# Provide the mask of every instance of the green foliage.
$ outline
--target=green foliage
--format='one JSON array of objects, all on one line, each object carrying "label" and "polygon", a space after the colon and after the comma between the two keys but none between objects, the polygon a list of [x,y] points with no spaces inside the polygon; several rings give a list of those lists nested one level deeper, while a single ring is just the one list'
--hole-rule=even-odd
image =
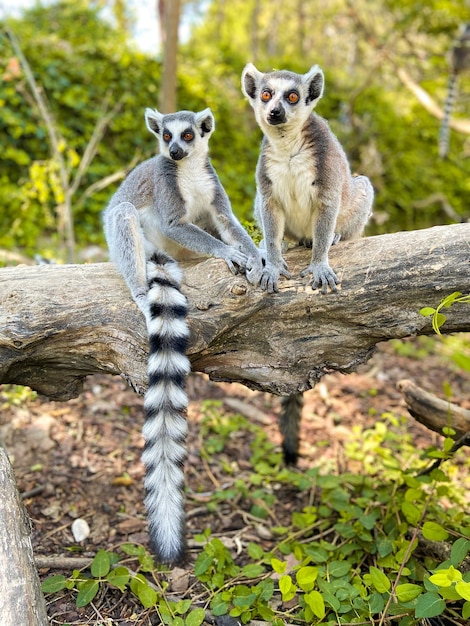
[{"label": "green foliage", "polygon": [[[345,448],[345,456],[355,468],[355,473],[322,473],[316,468],[303,473],[283,468],[279,454],[268,440],[263,429],[238,415],[222,415],[217,402],[206,403],[201,432],[202,454],[208,459],[217,455],[227,475],[229,497],[263,523],[265,508],[253,509],[260,498],[260,483],[268,495],[276,493],[281,486],[315,495],[309,505],[290,513],[290,521],[283,527],[270,527],[275,539],[268,550],[255,542],[244,543],[240,554],[235,556],[219,537],[212,536],[209,529],[194,538],[202,544],[193,567],[199,606],[192,605],[189,597],[173,602],[168,599],[164,571],[157,569],[152,557],[142,546],[131,544],[120,546],[119,554],[99,550],[87,573],[76,571],[69,577],[53,576],[43,582],[44,593],[57,593],[67,589],[76,593],[76,606],[84,606],[111,587],[136,595],[143,607],[156,611],[164,624],[197,626],[203,622],[206,607],[215,616],[230,615],[244,624],[257,619],[279,626],[288,623],[327,624],[331,626],[360,622],[365,623],[393,618],[399,626],[417,626],[420,619],[446,613],[465,620],[470,616],[470,573],[463,573],[462,564],[470,552],[470,527],[468,523],[468,500],[462,488],[449,477],[457,471],[451,460],[446,460],[447,472],[440,468],[427,475],[419,473],[438,456],[449,459],[447,437],[442,449],[431,448],[420,454],[412,443],[404,421],[387,413],[370,429],[355,428]],[[244,432],[243,443],[251,448],[251,472],[248,480],[240,481],[233,477],[233,468],[224,461],[224,450],[234,445],[233,436]],[[450,549],[448,560],[423,554],[422,541],[439,544],[445,541]],[[207,505],[211,511],[221,504],[223,496],[216,489]],[[133,559],[138,565],[130,570],[126,559]]]},{"label": "green foliage", "polygon": [[[289,603],[289,622],[340,624],[396,616],[402,626],[417,624],[422,617],[440,615],[449,608],[456,615],[467,615],[467,577],[457,570],[470,549],[470,532],[463,494],[442,470],[434,470],[429,476],[417,474],[430,460],[440,455],[448,459],[446,439],[443,451],[432,448],[419,457],[405,429],[404,423],[389,413],[370,430],[356,429],[346,448],[346,456],[357,464],[356,474],[322,475],[316,470],[310,470],[299,479],[296,472],[280,469],[279,460],[262,431],[239,416],[217,416],[212,403],[204,420],[202,441],[213,451],[221,452],[230,442],[230,434],[242,428],[255,436],[252,445],[253,475],[248,484],[234,483],[230,495],[248,501],[255,499],[258,471],[268,492],[270,485],[283,483],[306,489],[317,488],[318,500],[301,512],[293,512],[290,526],[277,529],[280,540],[273,552],[265,552],[259,545],[249,544],[243,556],[244,567],[237,565],[229,551],[219,539],[210,537],[209,530],[198,539],[206,543],[196,562],[194,574],[206,586],[212,612],[217,615],[229,614],[244,623],[256,618],[280,624],[286,617],[285,608],[273,609],[272,598],[279,595],[282,605]],[[451,541],[451,560],[441,563],[428,557],[424,561],[419,555],[419,534],[432,542]],[[432,578],[436,572],[448,574],[449,567],[453,577],[450,583]],[[259,456],[266,456],[268,463],[257,465]],[[457,600],[466,601],[461,608],[453,608]],[[220,496],[216,491],[214,498],[216,503]]]},{"label": "green foliage", "polygon": [[119,589],[122,593],[129,591],[136,596],[144,608],[155,608],[163,623],[168,626],[200,626],[205,619],[205,610],[201,608],[191,608],[191,600],[183,600],[176,602],[166,601],[164,594],[164,586],[158,586],[148,580],[144,573],[150,573],[156,576],[156,567],[151,556],[143,546],[132,544],[122,544],[121,549],[126,557],[135,557],[139,564],[139,572],[134,572],[120,562],[121,558],[118,554],[99,549],[92,562],[90,568],[91,578],[76,569],[69,578],[59,575],[51,576],[42,582],[42,591],[47,594],[57,593],[66,589],[76,591],[76,607],[84,607],[90,604],[101,589],[105,590],[106,586]]}]

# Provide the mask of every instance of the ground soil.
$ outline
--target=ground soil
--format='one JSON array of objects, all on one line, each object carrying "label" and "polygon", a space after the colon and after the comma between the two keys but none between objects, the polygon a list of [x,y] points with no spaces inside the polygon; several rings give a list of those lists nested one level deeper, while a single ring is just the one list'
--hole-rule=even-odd
[{"label": "ground soil", "polygon": [[[5,386],[0,388],[0,437],[12,460],[17,482],[33,524],[33,545],[37,557],[69,556],[93,556],[99,548],[114,549],[126,541],[147,544],[143,490],[143,467],[140,461],[142,446],[143,401],[118,377],[97,376],[88,378],[81,396],[64,404]],[[300,469],[318,466],[333,471],[350,470],[342,452],[354,426],[370,427],[385,412],[408,415],[403,400],[396,387],[397,381],[408,377],[427,390],[445,398],[444,385],[450,385],[453,401],[470,410],[470,375],[452,366],[448,358],[431,350],[428,339],[404,342],[399,349],[390,343],[379,346],[373,358],[356,373],[348,375],[332,374],[325,376],[316,388],[306,393],[303,417]],[[209,515],[205,505],[214,490],[222,486],[221,465],[229,462],[237,469],[237,478],[249,471],[250,450],[246,444],[247,432],[234,433],[222,456],[216,455],[207,463],[199,456],[201,404],[206,399],[238,400],[237,411],[260,423],[275,444],[281,444],[276,422],[280,399],[265,393],[251,391],[237,384],[214,384],[203,375],[193,374],[188,383],[190,432],[188,442],[189,455],[187,464],[189,564],[170,577],[170,589],[184,591],[191,585],[190,570],[200,548],[191,538],[208,527],[234,549],[243,542],[257,541],[268,547],[271,538],[268,525],[261,526],[243,508],[243,503],[232,503],[228,509]],[[129,595],[107,590],[84,609],[75,608],[74,591],[48,597],[48,612],[51,624],[118,624],[122,626],[155,624],[155,617]],[[437,443],[442,439],[408,417],[408,426],[418,450]],[[275,514],[278,521],[305,504],[297,493],[285,493]],[[86,519],[90,529],[89,537],[80,542],[75,541],[70,528],[77,518]],[[42,580],[52,573],[70,574],[69,570],[40,567]],[[459,452],[463,465],[468,464],[469,452],[468,447]],[[221,411],[232,410],[223,404]]]}]

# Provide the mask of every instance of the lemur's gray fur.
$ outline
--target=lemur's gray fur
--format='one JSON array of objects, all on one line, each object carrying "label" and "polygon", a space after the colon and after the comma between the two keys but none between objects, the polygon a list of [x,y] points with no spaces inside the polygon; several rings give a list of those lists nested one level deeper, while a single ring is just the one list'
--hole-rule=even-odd
[{"label": "lemur's gray fur", "polygon": [[255,214],[263,232],[266,255],[266,285],[269,292],[277,291],[279,276],[290,277],[281,253],[281,244],[284,236],[295,241],[312,241],[312,257],[310,265],[300,275],[313,274],[312,286],[326,293],[328,286],[335,291],[338,280],[328,261],[329,247],[341,239],[352,239],[361,235],[371,213],[373,198],[373,188],[368,178],[361,176],[353,177],[344,151],[325,120],[311,111],[323,94],[324,75],[316,64],[303,76],[289,71],[260,72],[251,64],[247,64],[242,72],[242,90],[254,110],[256,119],[264,134],[257,170],[257,193],[255,203]]},{"label": "lemur's gray fur", "polygon": [[467,24],[462,30],[461,34],[455,42],[451,50],[450,57],[450,73],[448,87],[448,93],[444,109],[444,116],[441,124],[439,136],[439,157],[444,158],[447,156],[449,147],[449,138],[450,120],[455,101],[457,94],[457,83],[458,77],[462,71],[470,69],[470,24]]},{"label": "lemur's gray fur", "polygon": [[183,385],[190,366],[185,354],[189,331],[185,320],[186,301],[179,288],[181,277],[175,261],[197,255],[211,255],[224,259],[233,272],[243,271],[251,283],[258,285],[263,274],[262,260],[252,240],[232,213],[230,202],[210,162],[208,155],[208,141],[214,129],[214,118],[209,108],[197,113],[185,111],[164,115],[155,110],[146,109],[145,116],[147,127],[159,140],[160,154],[142,163],[131,172],[114,195],[104,213],[104,225],[111,258],[125,279],[133,298],[146,318],[150,341],[149,387],[145,397],[146,420],[144,427],[146,446],[143,457],[146,468],[146,503],[149,520],[150,544],[160,562],[175,563],[184,556],[185,536],[182,465],[185,455],[186,412],[187,400]]},{"label": "lemur's gray fur", "polygon": [[[316,64],[304,75],[285,70],[263,73],[248,63],[242,72],[242,90],[254,110],[256,119],[264,134],[256,175],[257,191],[255,202],[255,215],[263,233],[266,263],[261,285],[270,292],[277,292],[279,276],[291,277],[282,255],[281,246],[284,237],[299,242],[312,242],[312,255],[310,265],[301,272],[301,277],[312,274],[311,286],[325,293],[330,289],[336,292],[339,281],[328,260],[329,247],[340,240],[360,237],[371,214],[373,199],[373,187],[366,176],[352,176],[347,158],[340,144],[325,120],[314,113],[313,109],[323,94],[324,74]],[[302,402],[301,393],[284,399],[280,423],[284,441],[284,455],[287,462],[295,463],[298,453],[298,427]]]}]

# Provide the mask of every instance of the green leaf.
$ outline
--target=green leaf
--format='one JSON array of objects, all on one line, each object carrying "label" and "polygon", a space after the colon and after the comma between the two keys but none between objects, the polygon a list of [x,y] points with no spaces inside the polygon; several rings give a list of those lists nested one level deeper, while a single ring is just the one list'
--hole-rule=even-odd
[{"label": "green leaf", "polygon": [[248,554],[253,560],[257,560],[262,559],[263,555],[264,557],[264,552],[262,548],[257,544],[251,542],[251,543],[248,544],[247,549]]},{"label": "green leaf", "polygon": [[418,597],[415,613],[415,617],[420,619],[425,618],[435,617],[441,614],[445,609],[445,602],[437,593],[427,592]]},{"label": "green leaf", "polygon": [[399,601],[404,603],[413,600],[420,595],[423,591],[423,587],[419,585],[410,583],[405,583],[397,586],[396,590],[396,594]]},{"label": "green leaf", "polygon": [[404,501],[401,505],[401,509],[406,518],[407,522],[413,525],[417,525],[421,517],[421,513],[419,509],[413,504],[409,502]]},{"label": "green leaf", "polygon": [[424,307],[419,311],[420,315],[421,315],[425,317],[433,315],[435,313],[435,309],[431,307]]},{"label": "green leaf", "polygon": [[382,571],[372,565],[369,569],[369,573],[371,577],[371,581],[376,590],[380,593],[384,593],[388,591],[391,585],[390,581],[387,577]]},{"label": "green leaf", "polygon": [[124,553],[129,555],[131,556],[135,556],[144,555],[146,552],[145,548],[142,546],[130,543],[125,543],[120,546],[120,548]]},{"label": "green leaf", "polygon": [[62,575],[54,575],[44,580],[41,586],[43,593],[55,593],[62,590],[66,587],[67,579]]},{"label": "green leaf", "polygon": [[294,598],[298,589],[294,583],[293,583],[291,578],[287,575],[282,575],[279,580],[279,588],[281,592],[283,602],[287,602]]},{"label": "green leaf", "polygon": [[185,621],[186,626],[199,626],[204,622],[206,611],[202,608],[197,608],[193,610],[186,616]]},{"label": "green leaf", "polygon": [[144,607],[145,608],[150,608],[154,607],[157,601],[157,595],[156,591],[147,584],[140,583],[137,587],[137,596]]},{"label": "green leaf", "polygon": [[131,579],[130,586],[131,590],[139,599],[142,604],[146,608],[150,608],[155,606],[158,597],[156,591],[150,587],[146,578],[141,574],[137,574]]},{"label": "green leaf", "polygon": [[250,578],[256,578],[262,574],[264,573],[265,569],[262,565],[254,563],[253,564],[249,564],[243,567],[241,571],[241,572],[245,577]]},{"label": "green leaf", "polygon": [[385,604],[383,597],[380,593],[374,593],[370,595],[369,604],[369,609],[371,614],[377,614],[382,612],[384,608]]},{"label": "green leaf", "polygon": [[97,593],[99,589],[99,585],[98,581],[94,580],[87,580],[80,588],[76,600],[76,606],[77,608],[86,606],[93,600]]},{"label": "green leaf", "polygon": [[285,561],[281,561],[275,558],[271,558],[271,566],[274,571],[279,574],[283,574],[286,570],[287,564]]},{"label": "green leaf", "polygon": [[470,540],[465,538],[461,537],[454,542],[451,549],[451,562],[454,567],[458,566],[464,559],[467,555],[470,550]]},{"label": "green leaf", "polygon": [[91,565],[91,572],[92,576],[96,578],[100,578],[104,577],[109,573],[110,569],[110,556],[108,552],[102,549],[97,552],[94,558]]},{"label": "green leaf", "polygon": [[427,539],[433,541],[445,541],[449,536],[449,534],[440,524],[433,522],[428,521],[423,524],[422,531],[423,536]]},{"label": "green leaf", "polygon": [[451,294],[445,298],[444,298],[440,304],[440,306],[447,308],[448,308],[463,294],[460,292],[456,291]]},{"label": "green leaf", "polygon": [[464,600],[469,601],[470,601],[470,583],[463,581],[463,580],[456,583],[455,588],[457,592]]},{"label": "green leaf", "polygon": [[212,564],[214,560],[213,556],[203,551],[204,552],[200,553],[196,560],[194,568],[194,576],[198,577],[205,573],[209,568]]},{"label": "green leaf", "polygon": [[470,601],[469,603],[468,601],[464,603],[462,610],[462,617],[465,619],[470,619]]},{"label": "green leaf", "polygon": [[305,602],[310,608],[315,616],[322,620],[325,615],[325,606],[323,598],[321,594],[317,590],[312,590],[304,595]]},{"label": "green leaf", "polygon": [[296,573],[296,580],[300,588],[304,591],[309,591],[313,589],[315,581],[318,575],[318,568],[311,566],[306,566],[300,568]]},{"label": "green leaf", "polygon": [[129,570],[126,567],[122,566],[110,571],[106,577],[106,579],[110,585],[118,588],[122,591],[124,591],[128,582],[129,582],[130,576]]},{"label": "green leaf", "polygon": [[462,581],[462,576],[461,572],[457,570],[452,566],[448,568],[439,570],[435,573],[429,577],[430,582],[440,587],[448,587],[455,582]]},{"label": "green leaf", "polygon": [[333,561],[328,564],[328,572],[332,577],[340,578],[346,575],[351,569],[351,563],[347,561]]},{"label": "green leaf", "polygon": [[432,321],[432,325],[433,329],[436,333],[437,334],[441,334],[440,331],[440,327],[445,323],[446,319],[447,319],[445,315],[441,313],[436,313],[433,317]]}]

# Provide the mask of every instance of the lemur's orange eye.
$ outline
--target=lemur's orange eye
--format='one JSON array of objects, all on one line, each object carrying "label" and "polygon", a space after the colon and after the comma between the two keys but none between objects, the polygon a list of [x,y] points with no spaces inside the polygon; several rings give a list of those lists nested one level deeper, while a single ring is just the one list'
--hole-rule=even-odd
[{"label": "lemur's orange eye", "polygon": [[272,97],[272,93],[268,90],[266,89],[261,92],[261,100],[265,102],[268,102]]},{"label": "lemur's orange eye", "polygon": [[183,133],[182,137],[184,141],[189,142],[193,140],[194,139],[194,135],[192,132],[186,131],[188,132]]},{"label": "lemur's orange eye", "polygon": [[169,142],[170,141],[172,137],[170,133],[168,132],[164,132],[162,136],[164,141],[167,142]]},{"label": "lemur's orange eye", "polygon": [[299,95],[296,91],[292,91],[287,94],[287,99],[290,104],[296,104],[299,100]]}]

